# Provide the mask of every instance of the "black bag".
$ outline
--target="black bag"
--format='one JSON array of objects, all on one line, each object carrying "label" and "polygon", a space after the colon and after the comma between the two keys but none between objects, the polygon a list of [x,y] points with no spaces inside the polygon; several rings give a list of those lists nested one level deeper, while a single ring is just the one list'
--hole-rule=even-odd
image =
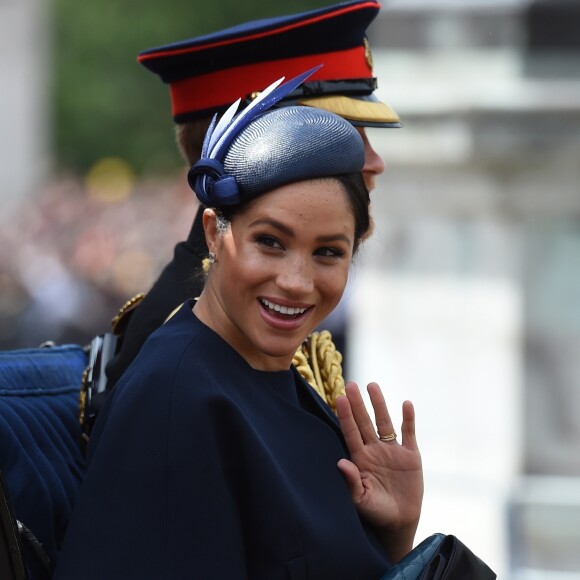
[{"label": "black bag", "polygon": [[380,580],[494,580],[498,577],[489,567],[458,539],[454,536],[438,533],[430,536],[422,542],[387,572]]}]

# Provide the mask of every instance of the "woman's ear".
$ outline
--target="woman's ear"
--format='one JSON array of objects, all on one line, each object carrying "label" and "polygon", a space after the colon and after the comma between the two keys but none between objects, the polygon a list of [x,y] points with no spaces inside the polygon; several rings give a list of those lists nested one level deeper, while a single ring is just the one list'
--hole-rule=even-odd
[{"label": "woman's ear", "polygon": [[203,222],[202,220],[207,245],[210,252],[216,254],[218,243],[219,233],[217,223],[217,215],[214,209],[208,208],[204,210],[203,217]]}]

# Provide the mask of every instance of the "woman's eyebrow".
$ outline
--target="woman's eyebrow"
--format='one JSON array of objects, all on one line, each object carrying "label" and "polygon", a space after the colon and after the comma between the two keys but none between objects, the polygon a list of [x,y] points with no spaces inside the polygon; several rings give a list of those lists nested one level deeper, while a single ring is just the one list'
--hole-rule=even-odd
[{"label": "woman's eyebrow", "polygon": [[292,238],[296,237],[295,232],[289,227],[275,219],[271,218],[260,218],[250,223],[250,227],[258,226],[263,225],[267,225],[275,228],[279,230],[283,233]]},{"label": "woman's eyebrow", "polygon": [[332,235],[320,236],[316,238],[317,242],[324,243],[329,243],[337,241],[343,241],[349,245],[352,243],[349,237],[343,234],[336,234]]}]

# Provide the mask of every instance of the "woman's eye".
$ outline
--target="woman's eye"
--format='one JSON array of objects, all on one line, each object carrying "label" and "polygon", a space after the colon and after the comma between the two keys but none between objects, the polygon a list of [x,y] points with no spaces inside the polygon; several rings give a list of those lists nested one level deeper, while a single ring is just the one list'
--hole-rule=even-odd
[{"label": "woman's eye", "polygon": [[269,248],[277,248],[282,249],[282,245],[273,237],[264,235],[262,236],[258,236],[257,238],[257,242],[261,245],[265,246]]},{"label": "woman's eye", "polygon": [[316,250],[315,254],[322,257],[339,258],[344,256],[344,252],[336,248],[327,247],[323,247]]}]

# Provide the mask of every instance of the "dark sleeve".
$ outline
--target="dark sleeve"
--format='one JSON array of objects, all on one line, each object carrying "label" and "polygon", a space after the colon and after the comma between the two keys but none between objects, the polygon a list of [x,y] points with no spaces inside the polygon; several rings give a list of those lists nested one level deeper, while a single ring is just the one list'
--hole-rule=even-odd
[{"label": "dark sleeve", "polygon": [[166,266],[149,292],[132,314],[122,340],[120,350],[107,366],[106,371],[109,387],[114,385],[139,352],[147,337],[158,328],[172,311],[186,300],[199,296],[203,287],[203,278],[201,274],[203,258],[207,256],[207,250],[202,223],[203,207],[199,207],[187,240],[176,245],[172,261]]}]

